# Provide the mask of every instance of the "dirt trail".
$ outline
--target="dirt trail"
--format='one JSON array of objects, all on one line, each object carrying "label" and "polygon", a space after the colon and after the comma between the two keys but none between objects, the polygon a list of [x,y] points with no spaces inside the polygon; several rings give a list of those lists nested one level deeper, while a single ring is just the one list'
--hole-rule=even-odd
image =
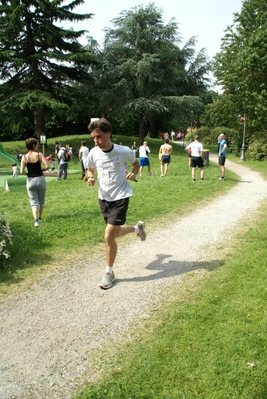
[{"label": "dirt trail", "polygon": [[[147,240],[142,243],[136,238],[129,239],[129,244],[120,245],[115,271],[117,278],[113,288],[105,292],[96,287],[103,272],[102,256],[95,259],[90,258],[90,251],[82,262],[52,278],[44,280],[41,284],[6,300],[0,305],[0,335],[1,339],[0,354],[0,399],[68,399],[75,393],[82,381],[82,374],[93,361],[91,352],[100,347],[106,340],[118,342],[124,333],[130,329],[133,322],[141,317],[146,317],[153,306],[159,302],[164,294],[164,288],[172,284],[179,284],[184,274],[192,270],[208,269],[219,262],[215,250],[223,239],[225,244],[234,235],[237,224],[248,215],[252,214],[267,196],[267,184],[258,173],[250,171],[242,164],[235,164],[227,160],[226,167],[240,176],[240,181],[229,193],[215,200],[208,205],[182,218],[177,222],[150,233]],[[202,226],[199,236],[191,233],[191,225]],[[176,242],[175,237],[187,238]],[[214,156],[210,155],[211,160],[216,160]]]}]

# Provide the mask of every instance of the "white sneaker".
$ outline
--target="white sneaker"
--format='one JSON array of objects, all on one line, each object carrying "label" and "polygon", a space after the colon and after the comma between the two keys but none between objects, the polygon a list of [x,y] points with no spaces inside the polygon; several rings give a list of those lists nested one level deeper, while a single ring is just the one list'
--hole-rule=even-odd
[{"label": "white sneaker", "polygon": [[112,273],[107,273],[103,276],[102,280],[99,284],[99,287],[102,289],[106,289],[111,288],[112,284],[115,279],[115,275],[113,271]]},{"label": "white sneaker", "polygon": [[35,220],[34,225],[35,227],[39,227],[40,223],[39,224],[39,220]]}]

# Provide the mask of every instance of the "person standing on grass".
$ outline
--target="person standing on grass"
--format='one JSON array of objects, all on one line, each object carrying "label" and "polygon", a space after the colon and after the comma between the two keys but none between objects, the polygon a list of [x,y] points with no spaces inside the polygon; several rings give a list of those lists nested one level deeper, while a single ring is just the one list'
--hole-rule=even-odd
[{"label": "person standing on grass", "polygon": [[88,167],[88,162],[87,158],[89,153],[89,149],[86,145],[86,141],[84,140],[81,141],[81,146],[79,152],[79,158],[81,165],[82,172],[82,176],[81,179],[83,180],[85,176],[86,171]]},{"label": "person standing on grass", "polygon": [[166,176],[169,168],[169,166],[171,159],[171,154],[173,150],[173,148],[169,143],[169,139],[167,138],[164,139],[165,143],[166,144],[161,145],[159,152],[161,155],[161,177],[162,177]]},{"label": "person standing on grass", "polygon": [[64,154],[66,150],[61,144],[58,144],[59,148],[58,155],[57,155],[59,162],[58,167],[58,171],[57,180],[60,180],[63,173],[63,179],[66,180],[67,178],[68,163],[64,161]]},{"label": "person standing on grass", "polygon": [[[115,277],[113,268],[117,253],[117,247],[116,238],[130,233],[134,233],[139,236],[143,242],[146,238],[145,226],[144,222],[140,221],[134,226],[125,224],[129,202],[129,198],[133,193],[128,180],[135,181],[139,168],[139,164],[135,157],[135,153],[128,147],[115,144],[112,141],[112,131],[111,124],[104,118],[91,122],[88,127],[89,131],[94,139],[95,147],[90,150],[88,157],[88,169],[87,173],[89,186],[94,186],[98,180],[98,191],[99,203],[106,225],[105,231],[106,253],[106,270],[102,280],[99,284],[100,289],[107,289],[111,287]],[[132,171],[128,172],[127,168],[128,164],[132,164]],[[97,173],[97,181],[95,177],[95,170]]]},{"label": "person standing on grass", "polygon": [[134,150],[136,157],[139,157],[139,151],[136,141],[134,141],[132,147],[131,148],[133,152]]},{"label": "person standing on grass", "polygon": [[227,141],[225,136],[226,135],[222,133],[219,137],[220,139],[218,154],[219,158],[218,162],[221,169],[221,177],[218,179],[221,180],[225,180],[225,165],[226,159],[227,145]]},{"label": "person standing on grass", "polygon": [[54,152],[57,159],[58,165],[59,163],[58,153],[60,148],[59,147],[59,143],[57,140],[55,143],[55,147]]},{"label": "person standing on grass", "polygon": [[195,176],[196,178],[196,167],[199,167],[201,170],[201,181],[205,180],[204,179],[204,157],[203,146],[200,142],[200,136],[196,135],[193,142],[188,145],[185,149],[188,153],[189,154],[191,149],[191,159],[192,177],[192,181],[194,182],[196,181]]},{"label": "person standing on grass", "polygon": [[148,158],[148,154],[151,152],[146,141],[144,141],[143,145],[139,147],[140,166],[140,176],[142,176],[142,174],[144,166],[147,166],[148,170],[148,175],[151,176],[152,176],[151,170],[150,167],[150,162]]},{"label": "person standing on grass", "polygon": [[[45,201],[46,189],[46,181],[42,171],[48,170],[48,164],[44,156],[41,152],[37,152],[38,141],[34,138],[27,138],[26,141],[26,148],[28,149],[28,153],[24,155],[21,160],[21,164],[20,173],[28,176],[26,183],[27,190],[34,219],[34,226],[39,227]],[[44,163],[44,168],[41,168],[41,163]],[[25,168],[28,168],[26,173]]]},{"label": "person standing on grass", "polygon": [[18,167],[16,163],[13,163],[12,166],[12,178],[17,178],[18,176]]}]

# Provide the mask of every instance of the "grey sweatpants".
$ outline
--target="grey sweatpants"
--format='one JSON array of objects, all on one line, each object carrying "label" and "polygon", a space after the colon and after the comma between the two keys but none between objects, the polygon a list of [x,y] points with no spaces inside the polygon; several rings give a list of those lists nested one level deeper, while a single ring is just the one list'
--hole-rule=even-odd
[{"label": "grey sweatpants", "polygon": [[30,201],[30,203],[32,207],[43,208],[44,206],[46,190],[46,181],[44,176],[39,176],[37,177],[29,177],[28,176],[26,185],[28,194]]}]

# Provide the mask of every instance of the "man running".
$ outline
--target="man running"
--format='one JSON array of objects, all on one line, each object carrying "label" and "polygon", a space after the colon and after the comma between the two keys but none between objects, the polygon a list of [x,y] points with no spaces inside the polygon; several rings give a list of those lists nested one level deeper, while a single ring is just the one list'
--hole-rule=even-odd
[{"label": "man running", "polygon": [[[112,135],[112,129],[108,120],[102,118],[92,122],[88,126],[89,131],[94,139],[95,147],[90,150],[88,157],[88,186],[94,186],[96,182],[94,175],[97,170],[98,190],[99,203],[106,225],[105,231],[106,253],[106,271],[101,282],[99,283],[99,287],[103,289],[107,289],[111,287],[115,277],[113,268],[117,253],[117,247],[116,238],[130,233],[134,233],[139,236],[142,241],[146,240],[145,223],[140,220],[135,226],[125,225],[129,202],[129,198],[133,193],[128,180],[135,181],[139,168],[139,163],[136,159],[135,154],[129,147],[115,144],[111,141]],[[127,171],[127,164],[132,164],[132,171]]]}]

